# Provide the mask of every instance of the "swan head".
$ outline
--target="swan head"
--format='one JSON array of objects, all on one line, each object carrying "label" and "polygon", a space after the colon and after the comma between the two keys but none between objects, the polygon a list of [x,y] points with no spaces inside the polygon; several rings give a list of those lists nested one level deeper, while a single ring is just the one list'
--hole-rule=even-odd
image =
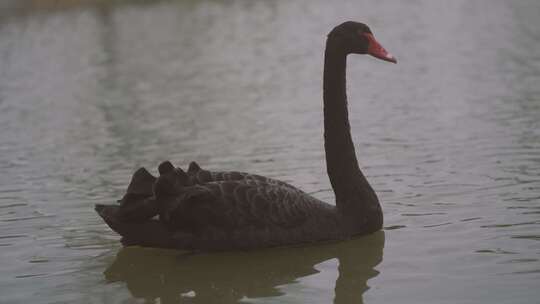
[{"label": "swan head", "polygon": [[366,25],[362,23],[351,21],[347,21],[335,27],[328,35],[328,42],[346,54],[368,54],[379,59],[390,62],[397,63],[396,58],[387,51],[382,46],[375,38],[370,28]]}]

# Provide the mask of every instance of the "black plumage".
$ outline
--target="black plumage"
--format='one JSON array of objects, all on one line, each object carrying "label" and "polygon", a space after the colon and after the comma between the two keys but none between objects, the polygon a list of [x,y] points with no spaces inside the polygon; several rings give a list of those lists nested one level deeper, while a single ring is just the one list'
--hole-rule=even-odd
[{"label": "black plumage", "polygon": [[186,172],[167,161],[158,165],[159,177],[155,178],[143,168],[136,171],[119,205],[97,205],[96,210],[111,228],[122,236],[123,244],[207,251],[237,249],[247,249],[344,239],[377,231],[382,227],[382,212],[377,196],[360,170],[357,162],[348,120],[345,75],[347,54],[372,54],[369,50],[375,50],[377,57],[389,61],[396,62],[373,38],[371,30],[364,24],[353,22],[346,22],[333,29],[328,36],[325,55],[323,98],[324,108],[325,148],[328,174],[336,196],[336,205],[330,205],[315,198],[287,183],[262,176],[240,172],[216,172],[203,169],[193,161]]}]

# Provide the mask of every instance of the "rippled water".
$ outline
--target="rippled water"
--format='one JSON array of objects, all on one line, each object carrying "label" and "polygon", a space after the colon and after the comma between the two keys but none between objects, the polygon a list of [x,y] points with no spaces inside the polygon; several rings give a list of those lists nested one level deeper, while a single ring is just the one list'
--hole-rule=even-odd
[{"label": "rippled water", "polygon": [[[101,2],[43,1],[4,1],[0,8],[0,281],[1,303],[120,303],[143,302],[233,303],[238,301],[264,303],[536,303],[540,297],[540,23],[540,1],[514,1],[231,1],[117,2],[108,6]],[[92,210],[95,203],[110,203],[122,195],[132,172],[141,165],[155,171],[158,163],[166,158],[184,167],[192,159],[213,170],[239,170],[262,174],[288,181],[323,200],[334,201],[325,169],[322,136],[321,85],[324,36],[335,24],[349,19],[367,22],[385,47],[398,57],[398,66],[361,56],[349,57],[348,78],[351,123],[360,163],[383,203],[386,227],[382,233],[341,243],[240,253],[190,255],[175,251],[120,247],[117,237]]]}]

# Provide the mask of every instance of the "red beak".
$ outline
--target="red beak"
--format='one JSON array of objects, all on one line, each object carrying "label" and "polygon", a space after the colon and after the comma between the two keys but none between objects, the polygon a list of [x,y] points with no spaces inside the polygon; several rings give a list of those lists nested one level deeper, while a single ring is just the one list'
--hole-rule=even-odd
[{"label": "red beak", "polygon": [[379,59],[395,63],[397,63],[397,59],[383,48],[381,44],[377,42],[373,35],[368,33],[363,34],[365,35],[369,42],[369,45],[367,53]]}]

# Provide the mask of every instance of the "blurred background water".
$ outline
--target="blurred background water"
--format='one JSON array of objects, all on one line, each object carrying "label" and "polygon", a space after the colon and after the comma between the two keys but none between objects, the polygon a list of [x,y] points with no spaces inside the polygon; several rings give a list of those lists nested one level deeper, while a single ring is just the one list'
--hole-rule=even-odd
[{"label": "blurred background water", "polygon": [[[538,303],[540,296],[540,20],[540,2],[535,0],[377,1],[56,1],[3,1],[0,5],[0,303],[332,303]],[[348,57],[348,85],[352,130],[360,163],[382,201],[385,215],[385,231],[348,242],[307,247],[191,256],[177,251],[121,247],[116,236],[93,211],[94,203],[109,203],[121,197],[133,171],[143,165],[155,173],[158,162],[168,159],[183,167],[194,159],[209,169],[249,171],[285,180],[324,200],[334,202],[324,165],[321,88],[324,41],[329,29],[347,19],[369,23],[379,41],[400,60],[398,66],[360,56]]]}]

